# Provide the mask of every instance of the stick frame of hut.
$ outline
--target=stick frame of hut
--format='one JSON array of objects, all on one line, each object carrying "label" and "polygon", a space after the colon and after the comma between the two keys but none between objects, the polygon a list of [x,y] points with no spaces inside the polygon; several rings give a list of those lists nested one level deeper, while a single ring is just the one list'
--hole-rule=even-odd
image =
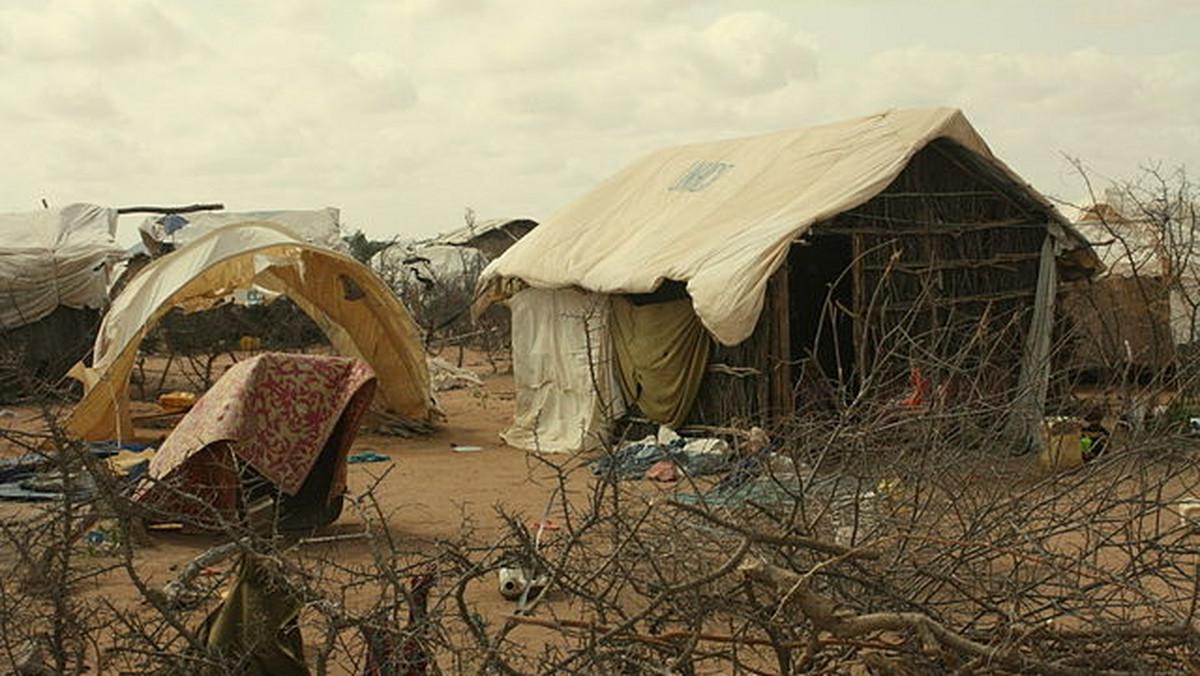
[{"label": "stick frame of hut", "polygon": [[[820,400],[861,401],[865,396],[900,401],[918,384],[921,400],[938,395],[987,404],[1004,402],[1009,436],[1018,444],[1037,445],[1047,393],[1056,290],[1059,280],[1090,275],[1102,267],[1086,241],[1046,199],[998,159],[958,109],[896,110],[823,126],[662,149],[636,161],[542,224],[485,269],[476,295],[475,315],[501,299],[512,308],[517,413],[505,440],[528,450],[567,452],[599,442],[625,407],[653,422],[677,428],[689,423],[721,426],[776,423]],[[805,390],[816,382],[826,393]]]},{"label": "stick frame of hut", "polygon": [[[1052,216],[1011,181],[982,166],[969,151],[951,141],[940,138],[918,152],[888,188],[864,204],[816,224],[791,247],[786,261],[770,279],[765,307],[750,339],[734,346],[715,345],[703,386],[688,418],[689,424],[708,425],[734,420],[755,424],[773,424],[799,411],[821,406],[840,387],[840,396],[855,396],[870,371],[877,395],[903,399],[908,392],[911,368],[920,368],[923,377],[985,404],[1013,396],[1034,304],[1040,256]],[[1065,260],[1060,266],[1061,277],[1079,279],[1084,272]],[[892,337],[897,329],[919,339],[900,346]]]}]

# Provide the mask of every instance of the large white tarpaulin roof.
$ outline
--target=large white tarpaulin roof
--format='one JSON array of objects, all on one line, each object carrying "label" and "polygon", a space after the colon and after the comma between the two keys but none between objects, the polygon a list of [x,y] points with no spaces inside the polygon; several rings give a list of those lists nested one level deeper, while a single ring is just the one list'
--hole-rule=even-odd
[{"label": "large white tarpaulin roof", "polygon": [[1069,227],[1053,206],[996,158],[959,109],[936,108],[892,111],[823,126],[664,149],[635,162],[532,231],[486,268],[479,287],[482,295],[494,293],[503,279],[517,279],[537,288],[575,287],[603,293],[640,293],[652,291],[665,279],[685,281],[699,319],[720,342],[733,345],[749,337],[761,312],[767,280],[785,259],[791,243],[814,224],[865,203],[888,187],[916,153],[935,139],[949,139],[979,157],[988,171],[1014,183],[1038,209],[1044,208],[1053,231],[1072,247],[1083,242],[1066,236]]},{"label": "large white tarpaulin roof", "polygon": [[21,213],[0,214],[0,329],[12,329],[41,320],[61,305],[74,308],[101,308],[107,302],[107,289],[112,265],[126,256],[126,252],[115,240],[117,210],[89,204],[78,203],[55,209]]}]

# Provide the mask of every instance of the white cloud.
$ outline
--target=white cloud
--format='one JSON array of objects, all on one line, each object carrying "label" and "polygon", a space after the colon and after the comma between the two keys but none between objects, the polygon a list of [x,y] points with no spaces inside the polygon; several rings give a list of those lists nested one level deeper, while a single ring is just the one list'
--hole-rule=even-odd
[{"label": "white cloud", "polygon": [[104,64],[127,63],[142,59],[169,59],[196,46],[185,30],[156,2],[148,0],[54,0],[31,8],[8,6],[0,14],[0,24],[3,28],[2,54],[28,62],[70,60],[93,66]]},{"label": "white cloud", "polygon": [[700,68],[721,90],[743,95],[759,94],[777,89],[795,80],[809,80],[816,76],[817,53],[806,39],[785,22],[766,13],[757,12],[732,14],[722,17],[703,30],[699,36],[702,47]]},{"label": "white cloud", "polygon": [[[820,123],[897,106],[961,105],[1003,158],[1036,184],[1061,182],[1059,149],[1113,167],[1196,156],[1200,133],[1189,105],[1200,98],[1196,52],[1154,53],[1148,41],[1142,55],[1116,54],[1109,30],[1046,13],[1085,48],[1058,49],[1052,40],[1008,51],[938,43],[935,29],[947,2],[913,2],[903,41],[874,45],[859,20],[885,0],[832,4],[754,0],[734,10],[715,0],[583,0],[521,4],[496,0],[361,0],[352,4],[317,0],[210,0],[202,4],[153,0],[15,0],[0,7],[0,138],[10,151],[0,208],[25,208],[45,193],[63,201],[87,199],[109,203],[220,200],[232,208],[341,206],[348,221],[380,234],[445,230],[460,222],[463,206],[474,206],[482,217],[519,214],[543,219],[623,165],[660,146]],[[1153,0],[1157,14],[1195,22],[1187,3]],[[997,19],[979,31],[1020,30]],[[835,45],[835,59],[819,45]]]},{"label": "white cloud", "polygon": [[1085,20],[1097,24],[1121,27],[1137,22],[1161,21],[1200,16],[1200,5],[1193,0],[1075,0],[1077,16]]}]

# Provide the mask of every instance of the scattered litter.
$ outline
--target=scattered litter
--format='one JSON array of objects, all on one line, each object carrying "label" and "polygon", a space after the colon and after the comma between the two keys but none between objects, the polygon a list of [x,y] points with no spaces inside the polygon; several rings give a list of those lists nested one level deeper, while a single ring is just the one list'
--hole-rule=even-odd
[{"label": "scattered litter", "polygon": [[479,452],[483,450],[483,447],[470,445],[466,445],[450,444],[453,451],[462,453]]},{"label": "scattered litter", "polygon": [[13,418],[17,417],[17,413],[9,409],[0,409],[0,418]]},{"label": "scattered litter", "polygon": [[346,459],[349,464],[378,462],[390,461],[391,457],[387,455],[377,453],[373,451],[366,451],[353,454]]},{"label": "scattered litter", "polygon": [[1080,466],[1084,463],[1082,437],[1082,431],[1085,423],[1082,419],[1062,416],[1052,416],[1044,419],[1042,426],[1042,441],[1039,462],[1045,470],[1065,470]]},{"label": "scattered litter", "polygon": [[1180,525],[1192,531],[1200,530],[1200,500],[1191,499],[1178,502],[1176,505],[1180,518]]},{"label": "scattered litter", "polygon": [[868,540],[878,528],[877,505],[877,494],[873,491],[847,490],[845,486],[840,486],[835,490],[831,503],[831,518],[834,528],[834,539],[836,543],[846,547],[850,547]]},{"label": "scattered litter", "polygon": [[107,458],[118,455],[123,452],[136,453],[140,453],[148,449],[152,449],[153,445],[132,442],[120,443],[113,441],[103,441],[99,442],[89,442],[87,445],[93,455],[100,458]]},{"label": "scattered litter", "polygon": [[679,468],[672,460],[661,460],[653,465],[646,471],[645,478],[649,480],[664,482],[674,482],[679,480]]},{"label": "scattered litter", "polygon": [[108,457],[106,461],[116,476],[132,479],[143,477],[148,471],[150,460],[155,455],[153,450],[147,451],[143,450],[139,451],[123,450],[116,454]]},{"label": "scattered litter", "polygon": [[48,653],[50,653],[48,637],[43,633],[26,640],[13,651],[12,658],[13,674],[50,674],[55,672],[49,665]]},{"label": "scattered litter", "polygon": [[22,476],[31,474],[50,462],[49,457],[36,453],[30,453],[17,457],[0,459],[0,482],[7,482]]},{"label": "scattered litter", "polygon": [[[664,425],[658,433],[635,442],[624,444],[611,454],[592,460],[594,474],[610,480],[637,479],[646,477],[649,470],[663,461],[671,462],[683,475],[694,477],[718,473],[728,470],[730,466],[728,446],[723,440],[708,438],[692,439],[681,437]],[[656,474],[665,476],[666,469],[659,469]]]},{"label": "scattered litter", "polygon": [[498,572],[500,593],[507,600],[518,600],[523,596],[528,599],[535,598],[540,595],[547,585],[548,580],[545,575],[532,577],[524,567],[501,567]]},{"label": "scattered litter", "polygon": [[431,422],[397,415],[382,411],[375,411],[376,423],[373,428],[376,433],[386,436],[409,438],[431,434],[435,428]]},{"label": "scattered litter", "polygon": [[[62,470],[49,455],[34,452],[13,458],[0,459],[0,501],[41,501],[60,500],[65,496],[76,502],[89,499],[95,491],[95,481],[91,475],[82,469],[74,469],[64,478]],[[131,477],[139,475],[133,467],[140,461],[144,462],[153,454],[144,452],[150,447],[144,444],[121,444],[110,442],[91,442],[86,446],[94,457],[107,460],[111,465],[115,461],[120,463],[114,469],[119,476]]]},{"label": "scattered litter", "polygon": [[916,407],[928,405],[931,399],[932,391],[932,381],[923,375],[919,367],[911,367],[909,379],[912,389],[909,397],[900,402],[901,406]]},{"label": "scattered litter", "polygon": [[549,519],[532,519],[529,523],[530,530],[557,531],[561,529],[561,525],[554,521]]},{"label": "scattered litter", "polygon": [[463,388],[482,386],[484,381],[476,374],[465,368],[458,367],[438,357],[430,357],[428,361],[431,383],[434,391],[439,392]]},{"label": "scattered litter", "polygon": [[159,396],[158,401],[159,406],[165,410],[175,412],[189,410],[194,406],[197,400],[197,396],[195,393],[186,391],[174,391]]}]

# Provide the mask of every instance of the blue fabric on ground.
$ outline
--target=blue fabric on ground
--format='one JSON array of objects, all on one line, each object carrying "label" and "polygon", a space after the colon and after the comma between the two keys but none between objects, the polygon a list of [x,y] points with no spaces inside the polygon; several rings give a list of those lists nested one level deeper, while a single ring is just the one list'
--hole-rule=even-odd
[{"label": "blue fabric on ground", "polygon": [[87,445],[89,449],[95,457],[106,458],[115,455],[123,450],[137,453],[145,450],[151,446],[147,444],[133,443],[120,443],[113,441],[103,441],[101,442],[88,442]]},{"label": "blue fabric on ground", "polygon": [[27,476],[36,472],[38,468],[50,460],[45,456],[37,453],[31,453],[13,458],[0,459],[0,482],[9,482],[21,477]]},{"label": "blue fabric on ground", "polygon": [[390,461],[391,457],[387,455],[381,454],[371,451],[365,451],[348,456],[347,463],[351,464],[362,463]]},{"label": "blue fabric on ground", "polygon": [[31,485],[31,481],[36,478],[38,474],[29,474],[18,479],[0,483],[0,500],[5,500],[26,502],[39,501],[61,500],[65,496],[76,502],[86,501],[91,498],[95,491],[95,483],[89,474],[82,474],[77,477],[78,484],[68,494],[57,490],[48,490]]},{"label": "blue fabric on ground", "polygon": [[[12,458],[0,459],[0,500],[25,501],[40,501],[61,499],[61,492],[29,487],[27,483],[41,476],[52,479],[58,470],[50,456],[35,452]],[[146,444],[132,443],[121,444],[114,441],[88,442],[85,446],[93,456],[103,459],[113,456],[123,450],[138,453],[152,447]],[[90,475],[84,474],[70,497],[76,500],[87,500],[94,493],[95,485]],[[132,467],[126,479],[134,479],[144,473],[148,465],[147,461]]]},{"label": "blue fabric on ground", "polygon": [[593,474],[611,481],[643,478],[647,470],[662,460],[668,460],[674,463],[688,476],[701,476],[723,472],[729,469],[730,463],[728,456],[722,454],[690,452],[685,450],[688,439],[678,438],[665,445],[639,442],[624,446],[613,453],[591,460]]},{"label": "blue fabric on ground", "polygon": [[0,484],[0,500],[23,502],[35,502],[61,499],[62,495],[57,493],[30,490],[22,487],[19,482],[6,482]]}]

